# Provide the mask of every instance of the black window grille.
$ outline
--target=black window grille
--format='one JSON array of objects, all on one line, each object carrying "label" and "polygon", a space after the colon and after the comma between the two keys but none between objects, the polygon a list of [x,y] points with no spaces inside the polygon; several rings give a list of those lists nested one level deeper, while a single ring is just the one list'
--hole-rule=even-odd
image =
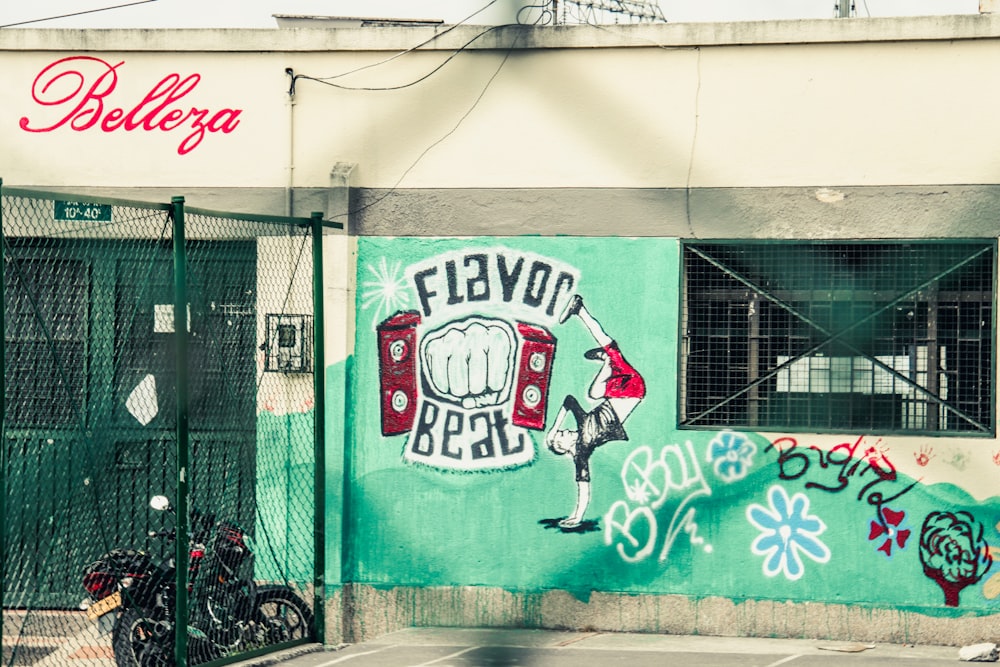
[{"label": "black window grille", "polygon": [[994,300],[996,240],[957,241],[831,242],[698,242],[684,243],[681,333],[680,423],[682,427],[728,427],[764,430],[994,434]]},{"label": "black window grille", "polygon": [[86,389],[85,362],[89,310],[87,298],[90,277],[89,264],[78,260],[34,257],[27,257],[10,263],[5,293],[6,397],[6,421],[13,428],[29,428],[44,425],[73,426],[80,424]]}]

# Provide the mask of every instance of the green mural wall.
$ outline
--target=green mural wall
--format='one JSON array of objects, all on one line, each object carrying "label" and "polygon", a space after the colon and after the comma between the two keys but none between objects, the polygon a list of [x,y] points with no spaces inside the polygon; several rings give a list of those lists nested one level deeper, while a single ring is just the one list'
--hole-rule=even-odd
[{"label": "green mural wall", "polygon": [[[677,397],[679,245],[675,239],[559,238],[360,238],[358,246],[357,340],[351,375],[346,466],[344,580],[383,586],[493,586],[515,591],[568,590],[583,598],[594,590],[840,603],[910,609],[938,615],[996,612],[999,573],[991,563],[1000,512],[998,498],[976,499],[958,483],[926,483],[921,476],[900,473],[900,456],[914,469],[912,453],[893,446],[893,439],[855,432],[820,442],[819,436],[677,430]],[[583,407],[576,420],[560,411]]]},{"label": "green mural wall", "polygon": [[257,486],[256,490],[257,520],[255,535],[255,577],[266,581],[307,583],[312,580],[314,548],[312,542],[314,519],[313,501],[314,463],[313,412],[311,408],[277,415],[274,410],[264,410],[258,415],[257,432]]}]

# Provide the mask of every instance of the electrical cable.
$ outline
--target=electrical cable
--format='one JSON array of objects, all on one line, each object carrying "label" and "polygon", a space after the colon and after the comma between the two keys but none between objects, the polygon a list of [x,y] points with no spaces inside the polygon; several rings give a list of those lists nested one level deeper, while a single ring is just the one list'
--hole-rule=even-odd
[{"label": "electrical cable", "polygon": [[[487,34],[500,29],[544,24],[554,15],[546,9],[552,4],[551,0],[540,5],[523,6],[517,15],[518,23],[492,26],[482,31],[455,51],[434,69],[422,76],[405,84],[388,87],[355,87],[332,83],[329,79],[338,78],[343,75],[327,77],[314,77],[307,75],[295,74],[291,67],[285,69],[291,80],[288,95],[294,95],[298,78],[345,90],[370,91],[386,91],[403,89],[424,81],[438,71],[477,40]],[[396,181],[383,195],[364,205],[330,217],[325,221],[334,221],[339,218],[346,218],[376,205],[395,192],[403,180],[424,157],[431,150],[452,135],[477,106],[506,63],[521,37],[520,32],[515,37],[497,68],[488,80],[474,102],[451,129],[425,149],[403,172]],[[538,18],[532,23],[523,23],[521,20],[523,9],[539,8],[543,10]],[[440,37],[445,31],[383,62],[387,62],[399,56],[412,51]],[[462,21],[467,20],[493,4],[492,1]],[[345,74],[380,64],[376,63]]]},{"label": "electrical cable", "polygon": [[[697,52],[696,71],[696,86],[694,98],[694,124],[693,128],[684,188],[684,205],[685,219],[688,231],[692,238],[699,238],[694,230],[691,212],[691,182],[699,128],[700,110],[700,98],[702,82],[701,63],[701,48],[697,46],[691,47],[671,47],[648,39],[642,38],[645,42],[664,50],[672,51],[681,50],[693,50]],[[606,31],[612,32],[607,26],[588,21],[587,25]]]},{"label": "electrical cable", "polygon": [[333,221],[339,218],[347,218],[352,215],[359,213],[378,204],[396,191],[400,184],[415,166],[434,148],[451,136],[469,116],[478,105],[507,62],[521,36],[519,33],[511,44],[497,68],[490,77],[468,110],[462,115],[451,129],[421,152],[416,158],[402,173],[393,185],[383,194],[374,200],[364,205],[330,217],[328,221]]},{"label": "electrical cable", "polygon": [[59,15],[1,25],[0,28],[7,28],[22,25],[78,16],[87,14],[100,12],[153,2],[158,0],[137,0],[139,1],[112,6]]},{"label": "electrical cable", "polygon": [[697,56],[696,69],[697,75],[696,80],[697,82],[694,99],[694,120],[685,185],[685,213],[688,230],[692,238],[698,238],[694,230],[692,221],[690,197],[691,197],[691,180],[693,169],[699,127],[700,109],[700,97],[702,81],[701,68],[701,49],[696,47]]},{"label": "electrical cable", "polygon": [[357,87],[334,83],[327,79],[319,78],[301,74],[293,74],[290,94],[294,94],[296,81],[300,79],[312,81],[340,89],[355,91],[391,91],[404,89],[417,84],[427,79],[437,72],[466,49],[473,43],[488,33],[501,29],[520,25],[518,24],[503,24],[505,25],[492,26],[484,30],[453,52],[448,57],[429,72],[410,82],[394,86],[380,87]]},{"label": "electrical cable", "polygon": [[[298,78],[345,90],[364,91],[389,91],[403,89],[417,84],[427,79],[464,51],[473,43],[485,35],[500,29],[544,25],[555,19],[555,15],[550,9],[553,5],[552,0],[548,0],[540,4],[523,6],[517,13],[517,23],[492,26],[482,31],[456,50],[434,69],[420,77],[405,84],[386,87],[354,87],[333,83],[329,80],[343,75],[327,77],[316,77],[294,73],[291,67],[285,70],[291,79],[288,95],[294,95]],[[471,106],[450,130],[424,150],[402,173],[396,181],[383,195],[364,205],[330,217],[325,221],[334,221],[340,218],[345,218],[373,207],[395,192],[399,185],[428,152],[452,135],[477,106],[506,63],[521,37],[519,32],[508,48],[501,62]],[[523,22],[522,17],[525,9],[541,9],[539,16],[533,22]],[[381,62],[386,62],[426,44],[441,36],[442,32],[416,46]],[[465,19],[465,21],[494,3],[491,2]],[[376,63],[353,71],[359,71],[382,63]]]},{"label": "electrical cable", "polygon": [[478,14],[484,11],[500,0],[491,0],[487,4],[453,25],[450,25],[440,32],[436,33],[431,37],[403,51],[397,53],[381,61],[362,66],[339,74],[326,77],[317,77],[313,80],[321,80],[325,81],[342,77],[382,65],[414,51],[436,40],[440,37],[448,33],[464,24]]},{"label": "electrical cable", "polygon": [[[541,21],[544,16],[552,17],[552,13],[546,10],[552,5],[552,0],[539,5],[526,5],[518,11],[516,23],[503,24],[488,27],[456,50],[443,62],[426,74],[408,83],[396,86],[380,87],[361,87],[332,83],[331,80],[381,65],[414,51],[436,40],[496,3],[498,0],[491,1],[462,20],[418,44],[381,61],[360,67],[340,74],[323,77],[318,77],[301,74],[294,74],[292,68],[285,68],[291,77],[288,94],[294,96],[298,79],[304,79],[345,90],[370,91],[389,91],[407,88],[425,80],[441,69],[455,57],[483,36],[497,30],[512,27],[545,25],[549,20]],[[539,18],[532,22],[525,22],[521,20],[523,10],[537,8],[543,10]]]}]

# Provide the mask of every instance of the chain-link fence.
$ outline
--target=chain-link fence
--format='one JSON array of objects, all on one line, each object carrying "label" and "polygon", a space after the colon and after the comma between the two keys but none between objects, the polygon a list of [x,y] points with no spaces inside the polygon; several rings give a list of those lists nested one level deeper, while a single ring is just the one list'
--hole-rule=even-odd
[{"label": "chain-link fence", "polygon": [[3,512],[3,662],[7,665],[139,664],[162,665],[226,662],[314,637],[316,414],[322,407],[314,374],[316,321],[313,242],[321,220],[235,215],[186,208],[181,197],[166,205],[93,199],[9,188],[1,189],[4,299]]}]

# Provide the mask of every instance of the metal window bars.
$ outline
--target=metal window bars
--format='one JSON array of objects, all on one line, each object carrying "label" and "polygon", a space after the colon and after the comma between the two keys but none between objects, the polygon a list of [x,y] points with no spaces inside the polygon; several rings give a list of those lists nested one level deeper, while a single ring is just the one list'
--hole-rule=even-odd
[{"label": "metal window bars", "polygon": [[990,434],[994,432],[994,296],[996,244],[994,240],[957,240],[953,241],[729,242],[684,243],[680,398],[682,427],[744,427],[764,430],[900,432]]}]

